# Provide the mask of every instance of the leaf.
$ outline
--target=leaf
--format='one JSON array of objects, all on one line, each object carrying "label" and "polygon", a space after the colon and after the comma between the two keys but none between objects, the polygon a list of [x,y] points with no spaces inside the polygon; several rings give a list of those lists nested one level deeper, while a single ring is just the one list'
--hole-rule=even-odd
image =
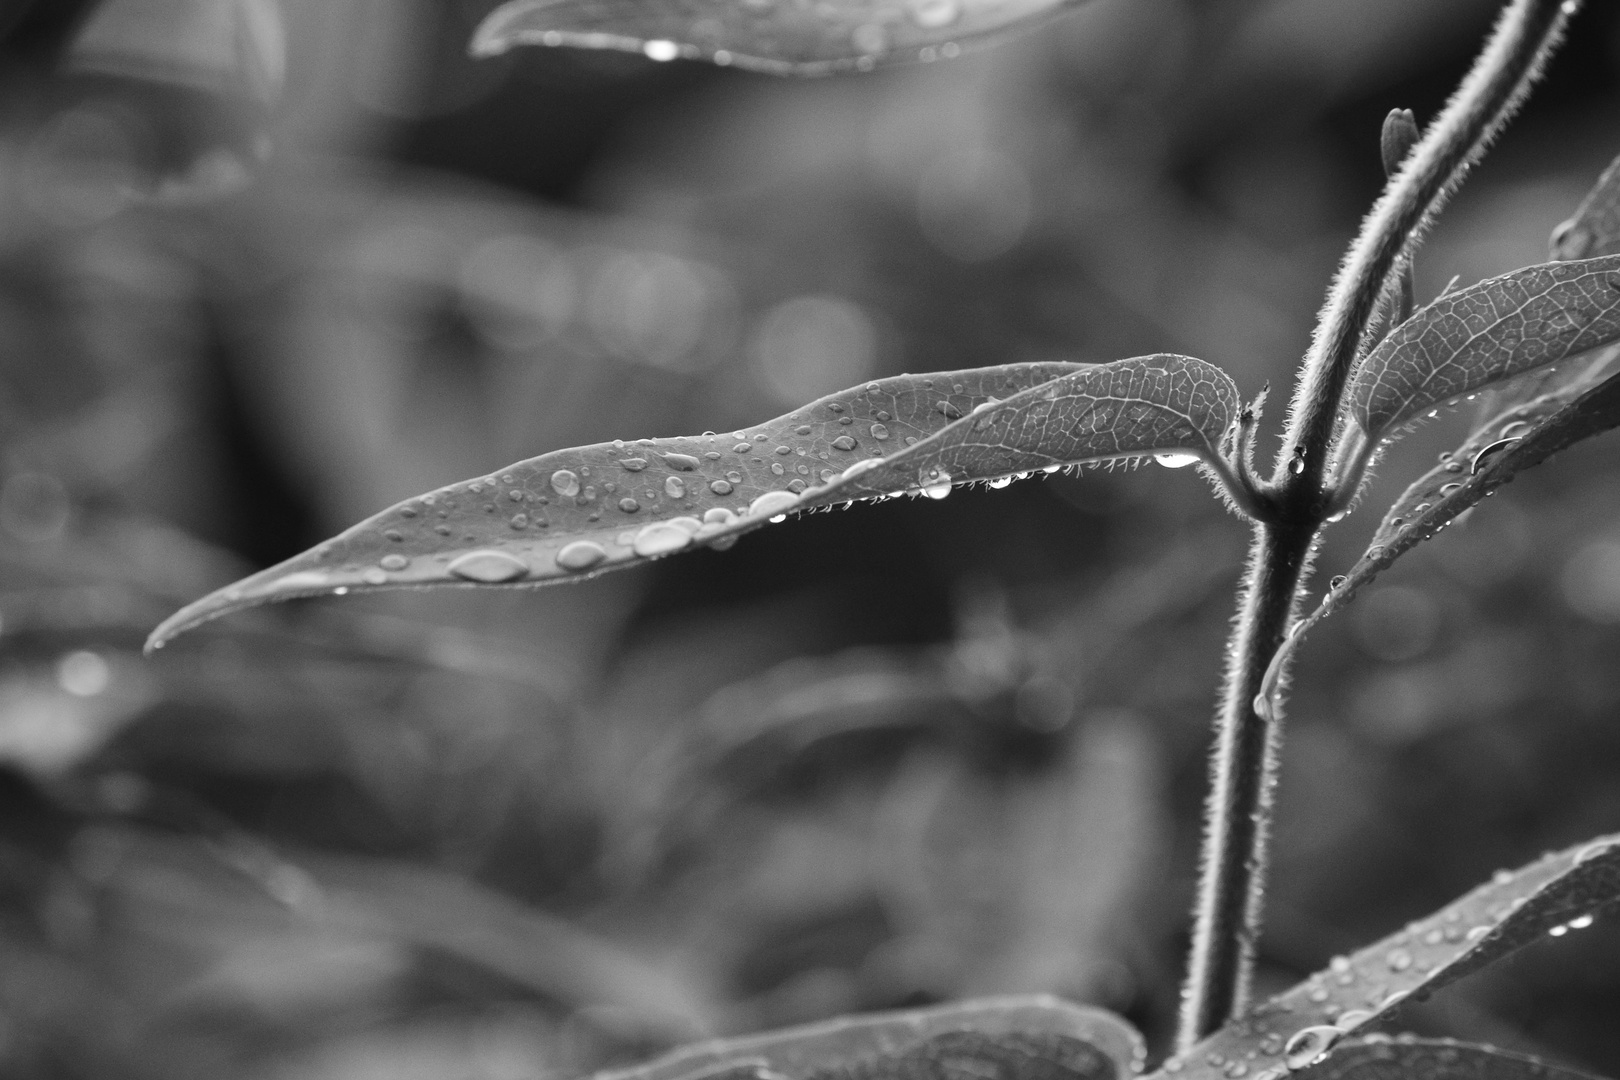
[{"label": "leaf", "polygon": [[[1165,1080],[1231,1080],[1237,1074],[1249,1080],[1274,1080],[1316,1062],[1346,1036],[1389,1018],[1409,998],[1416,1000],[1546,935],[1560,936],[1590,926],[1598,914],[1620,905],[1620,833],[1611,835],[1544,857],[1515,872],[1499,871],[1492,880],[1439,911],[1348,957],[1336,957],[1328,968],[1262,1004],[1169,1062],[1155,1076]],[[1228,1072],[1228,1063],[1246,1063],[1242,1073]]]},{"label": "leaf", "polygon": [[514,0],[494,10],[476,30],[470,49],[475,56],[494,56],[520,45],[576,46],[640,52],[653,59],[697,58],[775,74],[816,75],[851,69],[868,70],[881,63],[955,57],[963,41],[997,37],[1057,13],[1080,0],[846,0],[813,4],[803,0]]},{"label": "leaf", "polygon": [[1587,1074],[1548,1064],[1534,1057],[1446,1039],[1421,1039],[1405,1036],[1394,1039],[1373,1037],[1338,1045],[1326,1060],[1301,1074],[1301,1080],[1595,1080]]},{"label": "leaf", "polygon": [[923,1009],[847,1017],[760,1034],[693,1044],[638,1067],[600,1075],[595,1080],[677,1080],[736,1075],[737,1080],[774,1076],[794,1080],[874,1080],[884,1077],[907,1080],[1125,1080],[1139,1070],[1145,1051],[1139,1035],[1125,1021],[1110,1013],[1043,995],[996,997]]},{"label": "leaf", "polygon": [[1346,574],[1332,579],[1328,593],[1314,610],[1296,625],[1270,665],[1260,698],[1271,699],[1289,656],[1320,621],[1348,604],[1360,590],[1404,553],[1443,530],[1449,523],[1522,472],[1576,442],[1620,426],[1620,373],[1598,381],[1608,364],[1601,359],[1579,379],[1504,412],[1469,436],[1456,450],[1443,455],[1440,464],[1413,483],[1387,511],[1366,551]]},{"label": "leaf", "polygon": [[1620,253],[1620,157],[1616,157],[1603,172],[1573,216],[1555,228],[1550,244],[1552,258],[1556,260],[1576,260]]},{"label": "leaf", "polygon": [[1238,406],[1235,386],[1220,369],[1189,357],[1158,355],[1093,366],[1056,363],[1026,364],[887,379],[829,396],[747,432],[600,444],[554,452],[400,503],[311,550],[195,602],[160,624],[148,643],[153,649],[183,630],[230,611],[292,597],[428,585],[530,585],[582,577],[698,546],[728,547],[736,536],[792,512],[916,490],[942,498],[953,484],[1001,478],[1046,467],[1158,453],[1215,461]]},{"label": "leaf", "polygon": [[1356,418],[1371,440],[1432,407],[1525,372],[1552,365],[1620,338],[1620,255],[1573,262],[1557,262],[1528,267],[1443,296],[1422,308],[1388,335],[1359,367],[1347,396]]}]

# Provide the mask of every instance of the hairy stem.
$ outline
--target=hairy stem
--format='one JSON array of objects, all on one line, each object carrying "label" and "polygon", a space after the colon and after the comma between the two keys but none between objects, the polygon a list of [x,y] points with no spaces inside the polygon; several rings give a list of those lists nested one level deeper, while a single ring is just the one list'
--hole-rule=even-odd
[{"label": "hairy stem", "polygon": [[[1390,276],[1410,255],[1423,229],[1519,104],[1579,0],[1510,0],[1484,50],[1452,99],[1408,157],[1365,222],[1334,283],[1299,378],[1283,444],[1265,500],[1268,512],[1257,528],[1229,650],[1217,733],[1192,950],[1177,1045],[1184,1050],[1244,1011],[1261,920],[1271,803],[1280,738],[1279,706],[1271,703],[1263,717],[1254,707],[1268,669],[1295,616],[1300,589],[1308,573],[1312,541],[1326,517],[1348,501],[1325,480],[1345,387]],[[1352,468],[1349,483],[1359,482],[1361,468]]]}]

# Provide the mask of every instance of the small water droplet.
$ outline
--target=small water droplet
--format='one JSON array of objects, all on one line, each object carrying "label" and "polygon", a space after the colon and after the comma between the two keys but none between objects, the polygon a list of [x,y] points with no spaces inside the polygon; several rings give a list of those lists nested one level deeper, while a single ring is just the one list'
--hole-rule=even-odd
[{"label": "small water droplet", "polygon": [[1397,948],[1390,951],[1386,957],[1386,963],[1390,970],[1398,972],[1406,970],[1411,967],[1413,960],[1410,952],[1404,949]]},{"label": "small water droplet", "polygon": [[664,489],[667,496],[673,499],[679,499],[685,497],[686,491],[684,482],[678,477],[672,476],[666,478],[664,485]]},{"label": "small water droplet", "polygon": [[648,463],[646,459],[637,457],[623,459],[620,463],[626,471],[637,472],[641,471],[646,468]]},{"label": "small water droplet", "polygon": [[744,442],[739,442],[733,446],[732,451],[737,454],[748,454],[751,450],[751,444]]},{"label": "small water droplet", "polygon": [[1324,1057],[1343,1034],[1335,1026],[1315,1025],[1296,1032],[1284,1046],[1285,1063],[1289,1070],[1299,1070],[1307,1067]]},{"label": "small water droplet", "polygon": [[447,568],[448,573],[466,580],[487,583],[503,583],[517,580],[528,575],[529,569],[525,562],[507,553],[491,550],[477,550],[460,556],[452,561]]},{"label": "small water droplet", "polygon": [[529,521],[528,515],[524,513],[519,513],[512,516],[509,522],[510,527],[516,530],[521,530],[527,528]]},{"label": "small water droplet", "polygon": [[1181,1058],[1173,1056],[1165,1060],[1161,1067],[1164,1072],[1173,1073],[1178,1073],[1184,1069],[1184,1063]]},{"label": "small water droplet", "polygon": [[384,538],[391,542],[402,542],[404,538],[402,533],[397,530],[390,529],[383,532]]},{"label": "small water droplet", "polygon": [[948,400],[941,400],[935,403],[935,409],[948,419],[954,420],[960,418],[962,414],[961,410],[953,403]]},{"label": "small water droplet", "polygon": [[1182,468],[1196,463],[1200,460],[1198,454],[1181,452],[1170,452],[1153,455],[1155,462],[1164,467],[1174,469]]},{"label": "small water droplet", "polygon": [[1329,998],[1330,994],[1329,990],[1325,987],[1321,986],[1316,986],[1309,991],[1307,996],[1310,1001],[1317,1003],[1325,1002]]},{"label": "small water droplet", "polygon": [[851,451],[857,448],[857,444],[855,440],[849,436],[843,435],[833,440],[831,444],[833,448],[843,451]]},{"label": "small water droplet", "polygon": [[1570,921],[1568,925],[1570,929],[1577,930],[1588,928],[1595,922],[1593,914],[1583,914]]},{"label": "small water droplet", "polygon": [[578,495],[580,491],[579,477],[572,471],[565,469],[554,471],[550,478],[550,485],[556,493],[563,496],[570,497]]},{"label": "small water droplet", "polygon": [[397,572],[406,569],[409,564],[409,558],[399,554],[389,554],[382,557],[378,562],[384,570]]},{"label": "small water droplet", "polygon": [[569,571],[583,571],[598,564],[607,558],[607,552],[599,545],[590,541],[575,541],[563,547],[556,555],[557,565]]},{"label": "small water droplet", "polygon": [[785,474],[785,469],[782,464],[773,462],[771,465],[771,471],[774,475],[781,476]]},{"label": "small water droplet", "polygon": [[1225,1069],[1223,1075],[1231,1080],[1239,1080],[1247,1075],[1249,1071],[1247,1065],[1241,1062],[1234,1062]]},{"label": "small water droplet", "polygon": [[880,441],[885,441],[890,438],[890,433],[887,427],[881,423],[875,423],[871,425],[870,430],[872,437]]},{"label": "small water droplet", "polygon": [[371,585],[381,585],[387,583],[388,577],[386,573],[379,568],[374,567],[366,569],[362,574],[362,580]]}]

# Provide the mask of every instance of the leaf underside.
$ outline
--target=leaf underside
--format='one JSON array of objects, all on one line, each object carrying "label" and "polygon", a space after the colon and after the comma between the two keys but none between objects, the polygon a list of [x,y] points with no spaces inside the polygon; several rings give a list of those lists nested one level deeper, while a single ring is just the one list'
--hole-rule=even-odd
[{"label": "leaf underside", "polygon": [[1552,365],[1620,339],[1620,254],[1591,259],[1533,265],[1438,298],[1393,330],[1359,367],[1347,395],[1352,412],[1369,437],[1376,440],[1402,423],[1438,405],[1531,370]]},{"label": "leaf underside", "polygon": [[1402,1036],[1360,1039],[1337,1046],[1326,1060],[1302,1073],[1299,1080],[1595,1080],[1589,1074],[1549,1064],[1531,1056],[1445,1039],[1424,1039]]},{"label": "leaf underside", "polygon": [[1243,1062],[1245,1080],[1280,1080],[1286,1073],[1311,1065],[1346,1036],[1387,1019],[1409,998],[1420,1001],[1436,990],[1544,936],[1578,932],[1600,914],[1620,904],[1620,833],[1544,857],[1515,872],[1499,871],[1492,880],[1447,907],[1347,957],[1336,958],[1328,968],[1258,1006],[1170,1062],[1153,1076],[1159,1080],[1231,1080],[1230,1063]]},{"label": "leaf underside", "polygon": [[983,43],[1062,11],[1080,0],[840,0],[813,3],[808,0],[514,0],[494,10],[476,30],[470,49],[475,56],[494,56],[520,45],[572,46],[641,52],[655,59],[697,58],[775,74],[819,75],[844,70],[866,70],[888,63],[955,57],[966,43]]},{"label": "leaf underside", "polygon": [[1544,1062],[1538,1057],[1450,1040],[1426,1040],[1403,1034],[1394,1038],[1367,1038],[1339,1044],[1325,1061],[1301,1074],[1301,1080],[1595,1080],[1591,1075]]},{"label": "leaf underside", "polygon": [[1162,354],[1097,365],[1039,363],[890,378],[835,394],[755,428],[723,434],[610,443],[560,450],[399,503],[319,546],[190,604],[153,631],[150,648],[207,619],[261,603],[295,597],[434,585],[532,585],[584,577],[700,546],[728,547],[739,534],[793,512],[910,492],[943,497],[954,484],[997,480],[1046,468],[1175,451],[1213,461],[1234,423],[1237,389],[1221,369],[1188,357]]},{"label": "leaf underside", "polygon": [[690,1045],[636,1068],[598,1075],[594,1080],[695,1080],[699,1077],[732,1080],[1099,1080],[1126,1080],[1139,1070],[1145,1051],[1141,1038],[1129,1024],[1111,1013],[1040,994],[991,998],[923,1009],[849,1017],[771,1032]]}]

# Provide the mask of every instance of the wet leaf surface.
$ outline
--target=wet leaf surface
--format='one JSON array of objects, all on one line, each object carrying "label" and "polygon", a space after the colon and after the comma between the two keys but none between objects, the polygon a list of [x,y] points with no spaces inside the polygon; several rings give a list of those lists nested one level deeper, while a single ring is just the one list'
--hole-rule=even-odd
[{"label": "wet leaf surface", "polygon": [[1040,995],[989,998],[938,1007],[844,1018],[772,1032],[695,1044],[636,1068],[598,1075],[597,1080],[695,1080],[699,1077],[757,1080],[774,1077],[796,1080],[1038,1080],[1120,1080],[1135,1074],[1145,1052],[1139,1035],[1125,1021],[1108,1012]]},{"label": "wet leaf surface", "polygon": [[1160,354],[1102,365],[1030,364],[891,378],[835,394],[753,429],[694,437],[605,443],[553,452],[398,504],[311,550],[210,595],[178,612],[152,633],[153,648],[181,631],[232,610],[292,597],[441,584],[514,585],[573,579],[703,545],[724,548],[739,534],[793,512],[910,491],[943,498],[954,484],[1000,480],[1037,469],[1150,454],[1174,454],[1173,464],[1213,458],[1236,413],[1237,389],[1219,368],[1187,357]]},{"label": "wet leaf surface", "polygon": [[1336,1047],[1326,1060],[1301,1074],[1301,1080],[1591,1080],[1589,1074],[1545,1063],[1535,1057],[1451,1040],[1404,1037],[1356,1040]]},{"label": "wet leaf surface", "polygon": [[955,57],[965,42],[988,40],[1066,9],[1079,0],[849,0],[812,4],[802,0],[516,0],[495,10],[478,28],[471,46],[474,55],[492,56],[521,45],[575,46],[640,52],[653,59],[698,58],[776,74],[823,74],[841,70],[867,70],[884,63]]},{"label": "wet leaf surface", "polygon": [[1354,417],[1374,440],[1429,409],[1489,385],[1606,345],[1620,336],[1620,255],[1600,258],[1531,266],[1448,294],[1430,303],[1389,334],[1357,371],[1348,394]]},{"label": "wet leaf surface", "polygon": [[1275,1080],[1317,1062],[1345,1037],[1388,1018],[1409,998],[1420,1001],[1436,990],[1544,936],[1578,932],[1620,902],[1620,835],[1610,835],[1542,858],[1514,872],[1499,871],[1492,880],[1439,911],[1347,957],[1336,957],[1328,968],[1258,1006],[1180,1056],[1167,1061],[1156,1077],[1172,1074],[1183,1080]]}]

